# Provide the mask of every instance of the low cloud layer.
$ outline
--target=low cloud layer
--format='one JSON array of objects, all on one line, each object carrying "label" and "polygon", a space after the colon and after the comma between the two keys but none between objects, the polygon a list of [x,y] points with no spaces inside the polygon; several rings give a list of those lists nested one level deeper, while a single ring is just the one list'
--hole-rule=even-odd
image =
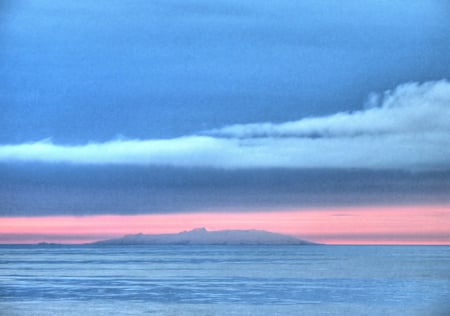
[{"label": "low cloud layer", "polygon": [[450,83],[445,80],[432,82],[404,84],[382,94],[371,94],[362,110],[353,112],[342,112],[327,116],[306,118],[300,120],[278,124],[268,123],[260,123],[228,126],[194,135],[170,139],[144,140],[115,140],[108,142],[74,146],[54,144],[50,141],[0,146],[0,162],[31,161],[52,163],[96,164],[152,165],[157,166],[232,168],[267,168],[271,167],[292,168],[358,168],[378,170],[389,169],[412,170],[450,170]]},{"label": "low cloud layer", "polygon": [[[0,216],[82,215],[109,214],[185,213],[194,212],[235,212],[279,210],[295,210],[313,208],[354,207],[362,205],[380,206],[393,205],[450,205],[450,172],[424,172],[416,173],[397,171],[346,170],[265,169],[250,169],[228,170],[208,168],[174,168],[116,165],[82,165],[9,163],[0,165]],[[343,213],[336,211],[337,216]]]}]

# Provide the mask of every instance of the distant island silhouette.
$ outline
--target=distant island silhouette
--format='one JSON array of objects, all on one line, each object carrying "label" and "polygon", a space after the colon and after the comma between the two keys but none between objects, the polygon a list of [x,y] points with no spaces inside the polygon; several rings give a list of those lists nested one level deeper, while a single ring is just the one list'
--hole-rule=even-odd
[{"label": "distant island silhouette", "polygon": [[192,230],[171,234],[133,234],[124,236],[120,238],[98,241],[90,244],[101,245],[189,245],[315,245],[316,243],[301,239],[288,235],[261,230],[227,230],[209,231],[205,228],[197,228]]}]

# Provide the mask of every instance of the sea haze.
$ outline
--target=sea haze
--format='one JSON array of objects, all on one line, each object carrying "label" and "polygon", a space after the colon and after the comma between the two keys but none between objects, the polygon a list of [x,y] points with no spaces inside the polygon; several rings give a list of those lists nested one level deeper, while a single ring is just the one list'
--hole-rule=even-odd
[{"label": "sea haze", "polygon": [[260,245],[256,246],[148,245],[125,246],[109,245],[1,245],[0,291],[0,315],[160,315],[282,315],[286,314],[329,315],[448,315],[450,296],[450,246],[288,246]]}]

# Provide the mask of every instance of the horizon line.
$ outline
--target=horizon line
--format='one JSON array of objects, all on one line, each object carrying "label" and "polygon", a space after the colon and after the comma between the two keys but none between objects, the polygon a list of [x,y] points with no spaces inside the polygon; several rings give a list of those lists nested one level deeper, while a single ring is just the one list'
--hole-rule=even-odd
[{"label": "horizon line", "polygon": [[26,244],[39,242],[80,243],[116,238],[138,232],[148,234],[168,234],[191,230],[200,227],[207,227],[209,231],[222,230],[262,230],[294,236],[298,238],[324,244],[440,244],[450,245],[450,206],[442,206],[388,207],[329,208],[283,211],[257,211],[241,213],[208,212],[163,214],[129,215],[95,215],[75,216],[71,215],[18,217],[2,217],[0,224],[0,244]]}]

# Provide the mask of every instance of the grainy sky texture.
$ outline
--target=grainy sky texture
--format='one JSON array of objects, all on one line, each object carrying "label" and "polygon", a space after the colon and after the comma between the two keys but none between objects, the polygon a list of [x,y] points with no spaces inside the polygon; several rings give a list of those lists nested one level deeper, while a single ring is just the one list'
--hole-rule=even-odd
[{"label": "grainy sky texture", "polygon": [[[216,223],[211,217],[189,221],[186,229],[197,226],[254,228],[270,213],[295,214],[298,230],[273,224],[272,230],[301,235],[306,231],[315,238],[325,232],[326,214],[351,208],[351,213],[383,226],[382,222],[373,221],[374,209],[391,210],[396,222],[409,206],[413,216],[437,217],[450,228],[450,26],[450,7],[446,1],[366,1],[363,5],[356,1],[241,1],[184,0],[84,1],[1,1],[0,11],[0,215],[5,219],[72,217],[74,224],[79,216],[128,216],[148,215],[187,216],[217,214]],[[385,232],[371,228],[365,233],[355,231],[351,223],[327,240],[379,241],[450,242],[450,231],[440,228],[417,232],[421,221],[410,222],[407,215],[402,229]],[[37,240],[47,232],[27,231],[22,224],[16,231],[0,231],[0,241]],[[301,214],[311,214],[312,210],[321,216],[315,218],[315,232],[305,228]],[[67,240],[78,238],[74,230],[58,232],[57,236],[74,235]],[[225,214],[239,218],[228,225],[221,218]],[[387,210],[382,217],[388,224],[391,214]],[[158,231],[149,221],[147,232]],[[136,232],[131,224],[126,232]]]}]

